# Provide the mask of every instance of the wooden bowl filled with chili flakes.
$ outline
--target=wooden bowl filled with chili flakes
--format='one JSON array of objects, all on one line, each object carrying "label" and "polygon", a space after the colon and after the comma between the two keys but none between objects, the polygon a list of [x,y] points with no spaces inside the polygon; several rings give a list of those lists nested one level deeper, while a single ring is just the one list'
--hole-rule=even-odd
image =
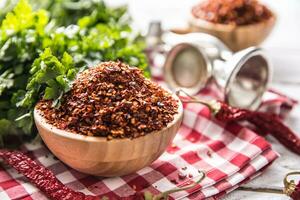
[{"label": "wooden bowl filled with chili flakes", "polygon": [[238,51],[251,46],[256,46],[263,42],[271,32],[276,22],[276,16],[269,8],[255,0],[205,0],[192,8],[189,24],[191,32],[204,32],[215,36],[222,40],[228,47],[234,51]]},{"label": "wooden bowl filled with chili flakes", "polygon": [[34,111],[34,118],[40,135],[45,143],[52,152],[57,157],[66,164],[79,171],[89,174],[107,177],[125,175],[136,171],[150,164],[161,155],[172,141],[181,123],[183,115],[183,109],[179,98],[143,76],[142,72],[137,68],[129,66],[120,62],[104,62],[79,74],[74,82],[70,91],[63,96],[64,100],[58,110],[52,107],[52,102],[48,100],[41,100],[37,105]]}]

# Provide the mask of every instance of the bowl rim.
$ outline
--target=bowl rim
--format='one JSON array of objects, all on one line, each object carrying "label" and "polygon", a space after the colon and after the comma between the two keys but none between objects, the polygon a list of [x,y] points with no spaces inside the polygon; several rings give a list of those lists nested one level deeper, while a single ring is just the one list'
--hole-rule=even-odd
[{"label": "bowl rim", "polygon": [[189,24],[193,26],[204,27],[217,30],[226,32],[227,31],[231,31],[236,29],[240,29],[244,28],[244,29],[248,28],[252,28],[263,24],[275,24],[276,20],[277,20],[277,16],[273,10],[269,8],[268,8],[271,12],[272,13],[271,17],[267,19],[256,23],[244,25],[240,25],[226,24],[209,22],[209,21],[199,18],[195,17],[192,12],[191,10],[189,13],[190,17],[189,18]]},{"label": "bowl rim", "polygon": [[107,142],[114,143],[119,142],[132,141],[153,135],[158,134],[165,131],[174,125],[183,118],[183,106],[181,101],[178,96],[174,93],[169,92],[171,93],[173,98],[178,101],[178,107],[177,112],[174,116],[174,117],[173,121],[169,122],[166,127],[160,130],[156,131],[154,131],[143,136],[140,136],[136,138],[130,139],[132,138],[115,138],[111,140],[107,140],[107,138],[105,137],[100,137],[83,135],[60,129],[53,125],[46,122],[46,119],[41,115],[41,111],[39,110],[38,110],[35,106],[33,116],[34,114],[34,120],[37,127],[37,124],[52,133],[59,136],[70,139],[86,142]]}]

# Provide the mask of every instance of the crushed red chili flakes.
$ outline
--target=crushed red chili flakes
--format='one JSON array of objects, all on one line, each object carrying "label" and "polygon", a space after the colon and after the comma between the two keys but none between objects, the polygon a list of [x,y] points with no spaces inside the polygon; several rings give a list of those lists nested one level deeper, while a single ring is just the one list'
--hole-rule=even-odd
[{"label": "crushed red chili flakes", "polygon": [[145,78],[142,74],[141,70],[135,67],[131,67],[121,62],[104,62],[79,74],[73,85],[71,90],[63,96],[64,100],[58,110],[52,107],[52,102],[48,100],[42,100],[38,103],[37,108],[49,123],[61,129],[84,135],[108,137],[106,139],[121,138],[135,138],[147,134],[151,132],[160,130],[167,126],[173,120],[178,108],[178,102],[173,98],[171,94],[162,88],[157,84]]},{"label": "crushed red chili flakes", "polygon": [[196,17],[213,23],[226,24],[243,25],[247,25],[257,23],[268,19],[272,17],[272,12],[265,6],[261,4],[256,0],[206,0],[197,5],[192,8],[192,14]]}]

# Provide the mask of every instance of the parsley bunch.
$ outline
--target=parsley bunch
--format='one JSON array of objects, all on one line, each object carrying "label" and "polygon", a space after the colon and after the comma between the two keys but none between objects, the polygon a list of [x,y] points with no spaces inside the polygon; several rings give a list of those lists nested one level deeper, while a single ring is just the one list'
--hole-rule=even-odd
[{"label": "parsley bunch", "polygon": [[101,1],[96,0],[34,1],[36,7],[36,2],[40,2],[43,7],[51,12],[41,9],[34,10],[27,0],[20,0],[11,12],[7,13],[0,26],[0,145],[3,144],[3,138],[8,135],[16,135],[32,139],[36,133],[32,114],[35,104],[42,98],[53,100],[53,106],[59,106],[62,99],[62,95],[70,90],[73,81],[79,71],[102,61],[113,60],[119,60],[143,69],[147,77],[148,75],[146,57],[143,52],[144,44],[139,35],[134,33],[130,27],[125,7],[113,9],[108,7]]}]

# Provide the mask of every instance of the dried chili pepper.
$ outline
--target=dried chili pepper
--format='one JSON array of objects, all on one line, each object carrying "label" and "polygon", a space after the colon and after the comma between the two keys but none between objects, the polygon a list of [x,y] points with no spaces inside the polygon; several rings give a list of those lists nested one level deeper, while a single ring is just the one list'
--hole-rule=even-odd
[{"label": "dried chili pepper", "polygon": [[[0,157],[9,165],[25,176],[33,184],[46,194],[50,199],[55,200],[103,200],[108,198],[104,196],[96,196],[86,195],[81,192],[77,192],[69,188],[56,178],[54,174],[50,170],[39,164],[23,153],[19,151],[0,150]],[[198,172],[202,175],[201,176],[198,181],[188,184],[184,187],[172,189],[156,195],[146,191],[145,193],[137,192],[129,197],[119,198],[125,200],[166,200],[170,194],[190,189],[194,187],[200,183],[205,177],[205,173],[201,171]]]},{"label": "dried chili pepper", "polygon": [[0,150],[0,156],[7,164],[11,166],[27,178],[51,199],[56,200],[62,200],[60,199],[69,200],[75,200],[73,199],[80,200],[100,200],[100,198],[94,196],[86,195],[80,192],[76,192],[66,186],[56,178],[54,174],[49,170],[34,161],[26,155],[21,152],[16,151],[12,151]]},{"label": "dried chili pepper", "polygon": [[293,200],[300,200],[300,180],[296,186],[295,190],[293,192],[290,196]]},{"label": "dried chili pepper", "polygon": [[292,180],[288,181],[288,177],[292,175],[300,175],[300,171],[298,172],[291,172],[286,175],[284,179],[284,187],[285,185],[284,193],[289,196],[294,200],[300,200],[300,182],[299,180],[297,185],[294,180]]},{"label": "dried chili pepper", "polygon": [[260,130],[265,133],[269,133],[275,137],[279,142],[292,151],[300,155],[300,138],[289,128],[285,125],[283,123],[278,116],[262,112],[254,111],[232,107],[223,102],[219,101],[212,101],[210,102],[202,101],[185,93],[184,91],[180,90],[178,91],[178,95],[181,91],[191,98],[191,100],[182,100],[183,102],[194,103],[200,103],[206,105],[212,112],[217,120],[224,122],[243,121],[241,120],[247,121],[253,124]]}]

